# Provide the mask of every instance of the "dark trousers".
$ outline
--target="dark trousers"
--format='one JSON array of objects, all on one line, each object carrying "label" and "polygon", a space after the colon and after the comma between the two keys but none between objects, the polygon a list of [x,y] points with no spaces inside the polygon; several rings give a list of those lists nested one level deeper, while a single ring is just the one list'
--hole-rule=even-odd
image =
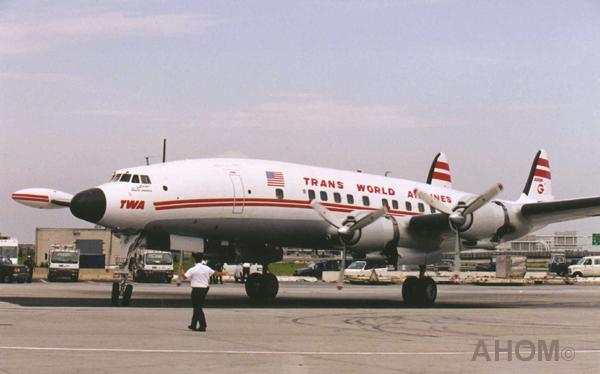
[{"label": "dark trousers", "polygon": [[205,316],[202,308],[204,304],[205,299],[209,289],[208,287],[204,288],[196,287],[192,288],[191,297],[193,309],[193,314],[192,318],[191,323],[192,328],[196,328],[197,323],[201,329],[205,329],[207,326]]}]

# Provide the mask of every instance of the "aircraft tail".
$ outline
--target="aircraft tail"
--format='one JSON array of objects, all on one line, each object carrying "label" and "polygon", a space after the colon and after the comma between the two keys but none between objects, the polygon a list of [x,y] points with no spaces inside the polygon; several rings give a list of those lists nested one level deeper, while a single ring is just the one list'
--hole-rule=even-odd
[{"label": "aircraft tail", "polygon": [[522,194],[519,200],[521,202],[545,202],[554,200],[552,193],[551,172],[549,160],[548,156],[545,150],[541,149],[537,152],[533,161],[529,176],[526,183]]},{"label": "aircraft tail", "polygon": [[427,184],[439,187],[448,188],[452,188],[451,174],[447,157],[444,153],[438,153],[434,159],[431,165],[427,179]]}]

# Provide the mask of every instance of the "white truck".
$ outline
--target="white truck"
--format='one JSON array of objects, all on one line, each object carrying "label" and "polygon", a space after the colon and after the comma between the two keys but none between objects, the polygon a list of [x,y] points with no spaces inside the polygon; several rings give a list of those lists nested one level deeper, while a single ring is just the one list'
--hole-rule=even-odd
[{"label": "white truck", "polygon": [[48,258],[48,274],[47,281],[53,281],[59,278],[68,279],[75,281],[78,281],[79,277],[80,261],[79,262],[80,252],[74,245],[52,245],[49,251]]},{"label": "white truck", "polygon": [[172,281],[174,269],[173,266],[173,258],[171,252],[147,249],[137,249],[129,256],[129,270],[132,272],[134,281],[139,282],[152,282],[150,281],[169,283]]},{"label": "white truck", "polygon": [[[244,277],[243,272],[244,264],[228,264],[226,262],[223,266],[223,272],[230,276],[233,276],[236,283],[240,282],[240,281],[244,282]],[[255,264],[245,263],[249,270],[248,275],[255,273],[262,274],[263,270],[263,266],[260,264]]]},{"label": "white truck", "polygon": [[13,264],[17,264],[18,260],[18,240],[14,238],[9,237],[0,235],[0,258],[3,257],[9,258]]},{"label": "white truck", "polygon": [[577,264],[568,266],[568,275],[572,277],[600,277],[600,256],[588,256],[581,258]]}]

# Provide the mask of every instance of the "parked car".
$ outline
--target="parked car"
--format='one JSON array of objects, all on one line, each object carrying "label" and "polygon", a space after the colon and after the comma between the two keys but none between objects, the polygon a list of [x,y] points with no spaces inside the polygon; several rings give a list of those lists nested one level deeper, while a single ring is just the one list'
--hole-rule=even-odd
[{"label": "parked car", "polygon": [[340,271],[340,266],[341,260],[324,260],[318,261],[311,262],[307,267],[294,270],[294,275],[299,276],[308,276],[315,277],[321,280],[323,271]]},{"label": "parked car", "polygon": [[577,264],[568,266],[568,272],[569,276],[576,277],[583,277],[600,276],[600,256],[586,256],[581,259]]},{"label": "parked car", "polygon": [[14,281],[21,283],[28,282],[30,283],[32,280],[32,273],[28,267],[23,265],[17,264],[12,263],[9,258],[5,257],[0,257],[0,281],[4,283],[10,283]]},{"label": "parked car", "polygon": [[344,276],[350,280],[356,280],[364,278],[369,278],[374,270],[378,275],[382,275],[389,271],[393,271],[394,269],[393,265],[389,265],[382,261],[375,261],[361,260],[352,262],[344,271]]}]

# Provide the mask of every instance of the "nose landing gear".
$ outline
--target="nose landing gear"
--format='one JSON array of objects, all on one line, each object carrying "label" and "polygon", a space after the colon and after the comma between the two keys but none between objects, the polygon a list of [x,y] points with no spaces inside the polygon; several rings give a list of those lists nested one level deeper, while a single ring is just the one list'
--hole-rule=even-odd
[{"label": "nose landing gear", "polygon": [[421,265],[419,277],[410,276],[406,278],[402,286],[402,295],[404,300],[408,305],[417,306],[428,306],[433,305],[437,296],[437,286],[432,277],[425,276],[425,265]]},{"label": "nose landing gear", "polygon": [[111,306],[129,306],[133,290],[133,285],[128,282],[129,272],[116,272],[112,275],[120,280],[113,282],[111,296]]},{"label": "nose landing gear", "polygon": [[250,274],[245,284],[245,289],[248,296],[253,302],[260,303],[269,303],[273,302],[279,290],[279,286],[277,278],[274,274],[266,272],[266,266],[263,266],[263,274],[256,273]]}]

